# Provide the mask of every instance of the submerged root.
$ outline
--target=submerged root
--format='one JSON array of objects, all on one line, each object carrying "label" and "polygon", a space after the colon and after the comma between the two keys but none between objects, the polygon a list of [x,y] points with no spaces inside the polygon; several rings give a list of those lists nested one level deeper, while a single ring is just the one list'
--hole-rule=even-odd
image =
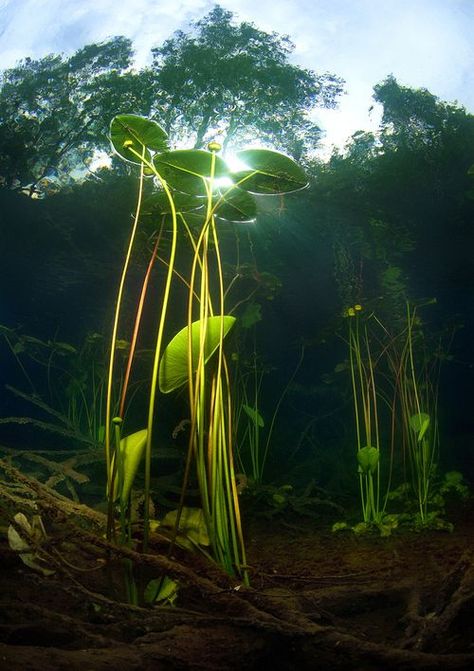
[{"label": "submerged root", "polygon": [[467,628],[472,628],[472,614],[474,610],[474,555],[472,551],[467,551],[457,562],[452,570],[445,578],[438,589],[435,599],[429,594],[416,593],[416,598],[412,599],[406,618],[407,625],[405,646],[418,650],[436,649],[440,647],[437,641],[450,637],[454,646],[458,641],[461,646]]},{"label": "submerged root", "polygon": [[[145,669],[256,669],[269,664],[273,669],[368,670],[405,671],[445,669],[462,670],[474,667],[474,649],[461,636],[473,624],[474,572],[472,552],[464,554],[440,584],[419,587],[414,578],[399,579],[403,567],[394,564],[384,570],[348,571],[326,577],[254,571],[254,587],[247,588],[195,554],[176,551],[169,558],[160,542],[151,540],[149,553],[107,542],[104,536],[106,521],[103,514],[66,497],[21,472],[7,460],[0,460],[0,499],[4,526],[18,512],[41,514],[47,533],[46,541],[34,549],[55,573],[46,577],[25,568],[3,538],[0,549],[3,571],[1,585],[0,659],[12,671],[23,668],[50,670],[67,666],[72,671],[87,668],[104,669],[113,665],[123,671]],[[127,604],[122,582],[125,567],[131,565],[142,587],[149,579],[167,575],[180,584],[178,607]],[[363,623],[376,621],[379,613],[394,620],[390,637],[377,636],[374,627],[364,630]],[[442,650],[440,641],[451,640],[449,652]]]}]

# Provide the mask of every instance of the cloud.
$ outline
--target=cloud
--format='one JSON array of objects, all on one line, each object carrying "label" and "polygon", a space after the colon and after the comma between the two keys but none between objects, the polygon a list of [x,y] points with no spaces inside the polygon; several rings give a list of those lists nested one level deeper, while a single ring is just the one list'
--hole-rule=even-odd
[{"label": "cloud", "polygon": [[10,67],[21,58],[28,56],[38,58],[53,52],[71,53],[88,43],[104,40],[115,35],[125,35],[133,39],[141,61],[153,44],[158,44],[179,28],[184,27],[190,19],[199,17],[208,12],[214,3],[207,0],[178,0],[168,3],[161,2],[151,3],[145,0],[130,0],[125,3],[109,0],[4,0],[0,5],[0,44],[2,55],[2,67]]}]

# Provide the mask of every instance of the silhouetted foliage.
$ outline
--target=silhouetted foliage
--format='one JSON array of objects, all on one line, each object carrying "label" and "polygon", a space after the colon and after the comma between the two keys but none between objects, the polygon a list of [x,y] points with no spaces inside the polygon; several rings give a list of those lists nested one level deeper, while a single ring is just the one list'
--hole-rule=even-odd
[{"label": "silhouetted foliage", "polygon": [[26,187],[32,193],[46,189],[48,181],[64,184],[71,180],[71,172],[85,169],[95,151],[109,148],[107,133],[110,119],[118,108],[126,107],[140,112],[146,104],[139,75],[130,71],[132,52],[130,39],[117,37],[107,42],[85,46],[69,58],[58,55],[50,55],[38,60],[27,58],[14,68],[4,71],[1,78],[0,101],[0,176],[3,184],[11,188],[22,189]]},{"label": "silhouetted foliage", "polygon": [[336,152],[326,164],[315,164],[313,170],[316,179],[311,195],[312,220],[323,230],[333,249],[336,274],[346,275],[339,277],[341,302],[346,304],[374,300],[389,313],[403,307],[406,296],[433,295],[446,290],[446,280],[453,281],[455,276],[471,276],[467,250],[472,249],[472,231],[473,201],[468,196],[473,181],[468,172],[474,158],[474,117],[458,106],[441,101],[424,89],[417,90],[401,86],[392,76],[375,87],[375,100],[384,106],[382,122],[378,134],[358,132],[349,141],[344,153]]},{"label": "silhouetted foliage", "polygon": [[218,133],[224,138],[224,148],[232,144],[262,141],[284,150],[297,159],[316,146],[320,136],[320,129],[306,114],[316,107],[333,107],[342,89],[342,80],[334,75],[326,74],[320,75],[291,63],[289,59],[294,47],[289,38],[263,32],[250,23],[234,24],[232,13],[216,6],[205,18],[195,23],[192,31],[187,33],[179,31],[162,46],[153,49],[154,86],[160,115],[169,133],[176,137],[193,136],[195,147],[201,147]]},{"label": "silhouetted foliage", "polygon": [[191,33],[179,32],[153,51],[153,66],[137,71],[132,69],[132,47],[129,39],[116,37],[104,43],[87,45],[69,57],[50,55],[38,60],[28,58],[2,73],[0,93],[0,179],[4,186],[39,195],[74,181],[86,172],[95,153],[109,148],[108,125],[114,114],[131,112],[157,118],[166,128],[175,143],[194,137],[195,147],[201,146],[218,132],[224,136],[224,144],[259,140],[284,150],[298,159],[317,145],[321,129],[306,115],[316,106],[332,107],[342,90],[342,80],[334,75],[319,75],[290,63],[289,59],[293,46],[288,38],[266,33],[249,23],[233,24],[233,14],[218,7],[195,24]]}]

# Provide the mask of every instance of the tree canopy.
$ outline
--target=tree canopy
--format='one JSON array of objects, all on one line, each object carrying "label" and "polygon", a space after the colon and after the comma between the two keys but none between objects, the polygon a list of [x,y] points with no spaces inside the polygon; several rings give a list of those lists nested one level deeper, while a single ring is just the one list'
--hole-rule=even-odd
[{"label": "tree canopy", "polygon": [[[406,298],[418,294],[440,296],[450,286],[459,285],[454,300],[464,300],[464,292],[473,282],[465,283],[469,274],[473,214],[472,181],[469,171],[474,155],[474,117],[461,107],[442,101],[425,89],[415,89],[401,85],[392,75],[374,87],[374,99],[383,106],[382,122],[377,133],[357,132],[349,141],[344,152],[337,151],[326,164],[315,164],[313,174],[316,179],[310,195],[311,203],[304,209],[313,213],[307,226],[314,226],[316,220],[332,246],[341,302],[348,304],[370,300],[379,308],[392,315],[398,310],[403,314]],[[458,282],[457,276],[465,278],[464,287]]]},{"label": "tree canopy", "polygon": [[263,32],[250,23],[233,23],[233,14],[217,6],[207,15],[193,25],[190,32],[177,32],[161,46],[152,49],[152,66],[141,70],[133,69],[133,53],[131,41],[123,37],[116,37],[103,43],[87,45],[71,56],[49,55],[38,60],[27,58],[14,67],[3,72],[0,81],[0,179],[7,188],[28,189],[31,194],[43,191],[48,180],[64,185],[79,171],[83,171],[96,151],[109,149],[107,130],[111,118],[118,113],[131,113],[154,117],[166,128],[175,143],[182,141],[200,147],[218,133],[222,135],[225,146],[239,142],[261,142],[283,150],[297,159],[315,147],[320,137],[320,129],[307,115],[317,106],[334,106],[342,87],[342,80],[334,75],[314,73],[289,62],[293,46],[288,38]]},{"label": "tree canopy", "polygon": [[195,148],[199,148],[218,133],[224,138],[224,148],[233,144],[260,141],[284,150],[298,160],[308,149],[314,149],[322,132],[308,115],[315,107],[334,107],[343,85],[342,79],[332,74],[319,74],[290,63],[290,57],[294,47],[289,38],[265,32],[246,22],[234,24],[232,13],[217,6],[206,17],[195,23],[191,32],[178,31],[161,46],[153,49],[153,81],[158,116],[162,116],[168,132],[176,137],[193,136]]},{"label": "tree canopy", "polygon": [[28,186],[33,193],[44,180],[57,177],[63,183],[92,156],[95,150],[108,147],[107,130],[110,119],[119,107],[127,106],[139,111],[146,105],[138,74],[131,72],[132,50],[131,41],[121,36],[103,43],[86,46],[68,58],[60,55],[50,55],[38,60],[27,58],[16,66],[2,73],[0,95],[0,175],[4,184],[11,188]]}]

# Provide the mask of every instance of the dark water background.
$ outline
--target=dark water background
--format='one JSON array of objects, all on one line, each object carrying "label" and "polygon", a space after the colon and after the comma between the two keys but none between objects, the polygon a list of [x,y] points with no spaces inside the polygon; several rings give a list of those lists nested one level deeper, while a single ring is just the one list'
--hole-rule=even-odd
[{"label": "dark water background", "polygon": [[[283,473],[307,469],[308,461],[316,477],[325,485],[338,469],[338,458],[352,448],[353,423],[348,372],[334,377],[334,368],[347,357],[345,321],[341,317],[343,305],[334,276],[333,248],[318,227],[318,213],[311,214],[311,231],[302,217],[310,211],[312,194],[305,193],[291,197],[283,219],[277,211],[263,214],[262,238],[258,238],[258,223],[252,231],[259,269],[276,274],[280,285],[271,300],[261,298],[262,320],[255,326],[257,349],[269,372],[265,373],[260,408],[263,417],[270,417],[297,364],[304,343],[304,359],[280,409],[273,440],[274,450],[269,463],[269,477],[278,480]],[[127,182],[127,193],[98,218],[91,202],[83,203],[81,190],[58,198],[63,200],[59,207],[54,197],[35,201],[6,190],[0,193],[4,250],[2,268],[2,324],[46,341],[52,339],[79,347],[88,333],[110,334],[114,301],[133,205],[134,185]],[[462,241],[447,234],[441,239],[431,238],[420,257],[415,247],[403,260],[410,278],[408,289],[413,296],[436,296],[437,304],[424,307],[425,330],[442,331],[451,323],[463,325],[455,333],[447,361],[441,366],[439,416],[441,435],[441,462],[445,468],[460,468],[468,479],[473,479],[472,447],[474,438],[474,378],[472,340],[474,324],[472,293],[474,289],[470,254],[472,234],[469,221]],[[55,446],[59,441],[31,428],[7,425],[0,427],[3,444],[34,448]],[[28,386],[6,343],[2,340],[2,383],[28,391]],[[37,415],[35,407],[2,388],[2,416]],[[22,360],[40,393],[45,393],[45,369],[22,354]],[[130,324],[134,302],[144,265],[130,277],[126,319]],[[165,402],[171,416],[165,427],[170,432],[184,411],[182,399],[174,403],[168,396]],[[171,332],[180,328],[178,313],[184,315],[185,297],[178,293],[171,312]],[[154,332],[153,307],[146,316],[149,334]],[[312,422],[311,440],[300,440],[304,431]],[[231,236],[225,242],[231,259],[235,255]],[[57,235],[58,219],[68,235]],[[287,455],[295,453],[288,464]]]}]

